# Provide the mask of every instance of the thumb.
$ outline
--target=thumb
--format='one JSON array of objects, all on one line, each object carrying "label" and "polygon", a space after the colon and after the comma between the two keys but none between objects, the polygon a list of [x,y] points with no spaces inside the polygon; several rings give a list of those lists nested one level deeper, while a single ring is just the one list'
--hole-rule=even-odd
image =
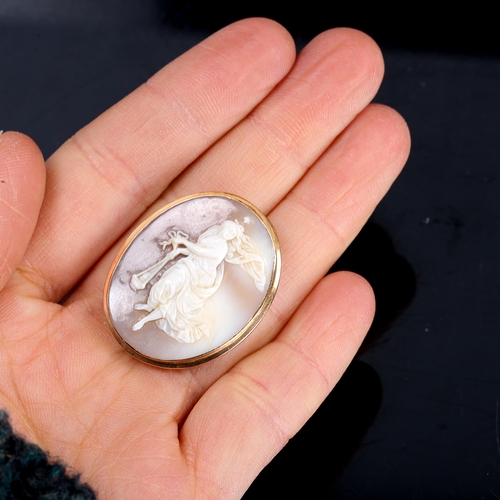
[{"label": "thumb", "polygon": [[45,189],[45,169],[44,162],[41,152],[33,141],[24,135],[19,133],[10,132],[0,135],[0,289],[2,289],[20,262],[27,248],[37,221]]}]

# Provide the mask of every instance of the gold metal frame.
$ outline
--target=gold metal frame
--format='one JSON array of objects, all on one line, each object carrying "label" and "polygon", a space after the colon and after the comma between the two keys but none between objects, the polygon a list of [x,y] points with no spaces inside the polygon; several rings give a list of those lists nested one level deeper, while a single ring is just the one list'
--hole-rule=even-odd
[{"label": "gold metal frame", "polygon": [[[157,367],[175,369],[192,367],[214,359],[234,348],[246,338],[258,325],[268,310],[273,300],[277,290],[281,271],[281,253],[278,239],[275,229],[265,215],[251,203],[238,196],[222,192],[203,192],[181,198],[165,206],[153,214],[140,224],[130,235],[120,249],[111,266],[107,276],[104,288],[104,309],[107,321],[115,338],[125,351],[140,361]],[[275,258],[268,289],[260,306],[246,325],[228,341],[219,347],[197,356],[178,360],[163,360],[150,357],[139,352],[125,341],[116,329],[112,319],[108,301],[112,278],[119,263],[127,250],[141,232],[152,222],[164,213],[180,204],[193,199],[210,196],[226,198],[240,203],[250,210],[260,221],[266,229],[271,239],[275,253]]]}]

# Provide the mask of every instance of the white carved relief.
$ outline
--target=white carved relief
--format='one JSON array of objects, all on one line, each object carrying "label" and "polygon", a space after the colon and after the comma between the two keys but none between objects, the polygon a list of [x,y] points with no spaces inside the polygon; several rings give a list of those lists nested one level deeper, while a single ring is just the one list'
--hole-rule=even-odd
[{"label": "white carved relief", "polygon": [[[135,303],[134,308],[139,311],[146,311],[148,314],[134,324],[131,329],[138,331],[148,322],[155,322],[157,327],[171,337],[182,343],[192,343],[210,336],[212,326],[204,313],[205,302],[216,293],[220,286],[224,277],[225,263],[238,266],[252,279],[258,291],[263,292],[266,280],[265,262],[253,238],[245,234],[243,225],[236,221],[228,220],[222,223],[212,226],[202,233],[195,242],[190,241],[187,234],[181,231],[169,231],[167,240],[159,243],[163,249],[171,248],[164,258],[145,270],[132,276],[130,286],[134,291],[142,290],[162,271],[161,276],[150,288],[146,303]],[[167,267],[173,261],[178,258],[176,262]]]}]

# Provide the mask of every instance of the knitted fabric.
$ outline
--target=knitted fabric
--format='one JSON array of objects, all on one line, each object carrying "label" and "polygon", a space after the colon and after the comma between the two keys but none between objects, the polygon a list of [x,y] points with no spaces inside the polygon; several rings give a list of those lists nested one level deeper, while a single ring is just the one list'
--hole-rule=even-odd
[{"label": "knitted fabric", "polygon": [[36,499],[41,500],[95,500],[96,496],[89,486],[80,482],[78,474],[71,474],[67,472],[65,467],[61,462],[50,460],[44,452],[37,446],[25,441],[14,433],[6,412],[0,410],[0,500]]}]

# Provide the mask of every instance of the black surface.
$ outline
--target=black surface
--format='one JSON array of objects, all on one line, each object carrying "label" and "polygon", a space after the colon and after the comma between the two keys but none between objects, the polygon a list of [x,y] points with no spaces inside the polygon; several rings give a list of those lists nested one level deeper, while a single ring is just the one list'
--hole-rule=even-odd
[{"label": "black surface", "polygon": [[249,17],[268,17],[281,23],[295,36],[312,37],[324,30],[336,26],[348,26],[364,31],[386,47],[432,51],[436,50],[472,54],[500,54],[500,41],[498,35],[498,15],[494,7],[488,8],[478,5],[454,6],[436,5],[432,6],[387,2],[367,2],[361,5],[353,2],[340,2],[320,0],[310,0],[306,3],[288,2],[277,0],[254,0],[228,3],[223,0],[156,0],[159,17],[166,25],[184,29],[200,29],[214,31],[238,19]]},{"label": "black surface", "polygon": [[[280,492],[301,491],[306,498],[407,499],[500,498],[500,321],[500,206],[499,202],[500,60],[489,26],[494,22],[488,13],[461,12],[462,21],[469,16],[471,24],[441,23],[421,13],[417,15],[423,33],[438,33],[440,25],[449,36],[444,44],[431,37],[422,42],[416,32],[403,32],[399,23],[383,23],[378,16],[353,12],[344,18],[340,15],[330,23],[363,27],[385,46],[386,78],[376,100],[393,106],[408,120],[413,140],[412,154],[405,170],[373,216],[371,223],[338,266],[358,270],[373,282],[380,306],[377,322],[362,353],[338,387],[308,425],[257,480],[245,498],[280,498]],[[180,6],[170,3],[132,1],[32,2],[27,0],[4,0],[0,5],[0,129],[21,130],[34,138],[47,156],[79,128],[148,78],[152,73],[205,36],[216,24],[196,22],[195,2],[189,17]],[[286,20],[300,44],[328,23],[313,4],[301,23],[292,17]],[[482,19],[485,33],[471,40],[471,29]],[[286,474],[287,464],[293,464],[294,475]],[[390,27],[380,38],[381,26]]]}]

